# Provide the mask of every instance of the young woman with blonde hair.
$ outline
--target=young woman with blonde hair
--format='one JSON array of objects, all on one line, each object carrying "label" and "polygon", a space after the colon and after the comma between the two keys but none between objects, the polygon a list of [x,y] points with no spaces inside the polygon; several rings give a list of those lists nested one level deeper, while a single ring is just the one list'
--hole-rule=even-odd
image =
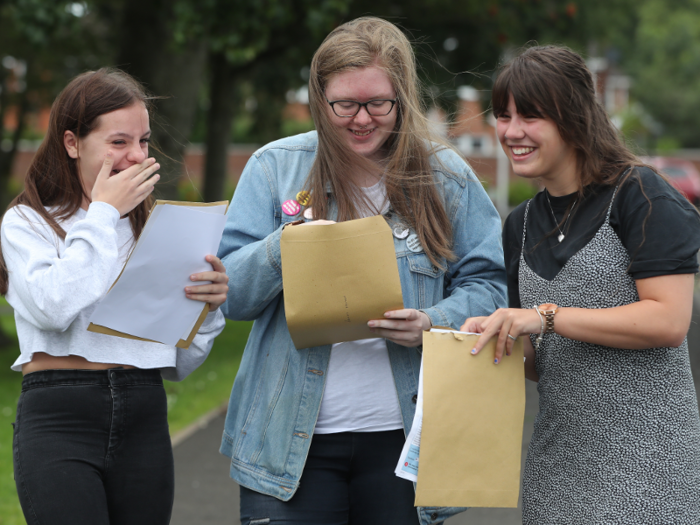
[{"label": "young woman with blonde hair", "polygon": [[135,79],[118,70],[102,69],[77,76],[58,96],[51,109],[48,131],[25,177],[23,192],[11,203],[2,220],[0,290],[14,310],[21,354],[11,368],[24,374],[14,427],[14,473],[19,499],[28,524],[168,525],[174,497],[173,455],[168,428],[166,398],[162,377],[179,381],[205,360],[215,337],[225,325],[218,307],[226,298],[227,279],[220,261],[212,255],[206,256],[213,270],[188,276],[194,284],[182,290],[190,299],[210,303],[210,312],[188,350],[155,343],[114,337],[87,331],[92,312],[118,276],[147,219],[159,165],[149,155],[149,97]]},{"label": "young woman with blonde hair", "polygon": [[[231,276],[231,294],[222,309],[228,318],[255,320],[232,392],[221,449],[231,460],[231,477],[241,485],[241,520],[244,525],[272,523],[395,525],[439,523],[458,510],[414,508],[413,484],[395,476],[393,472],[415,411],[423,331],[434,325],[458,327],[468,316],[488,314],[506,301],[498,214],[466,162],[431,133],[422,107],[413,51],[408,40],[395,25],[377,18],[368,17],[350,21],[330,33],[313,57],[309,86],[310,108],[318,131],[276,141],[258,150],[247,164],[235,193],[219,253]],[[356,219],[381,213],[392,228],[405,309],[385,313],[385,319],[368,323],[377,338],[296,350],[288,332],[284,313],[280,250],[281,230],[303,216],[306,226]]]},{"label": "young woman with blonde hair", "polygon": [[510,306],[484,318],[468,319],[462,329],[483,333],[474,351],[478,352],[491,337],[498,337],[496,360],[507,354],[516,336],[526,335],[526,375],[538,383],[539,409],[529,447],[523,482],[523,523],[528,524],[700,524],[700,419],[690,366],[686,336],[690,323],[700,235],[700,217],[696,209],[663,178],[641,162],[625,146],[596,96],[593,79],[582,58],[566,47],[531,47],[503,67],[492,90],[498,136],[517,176],[539,180],[545,189],[508,215],[503,234]]}]

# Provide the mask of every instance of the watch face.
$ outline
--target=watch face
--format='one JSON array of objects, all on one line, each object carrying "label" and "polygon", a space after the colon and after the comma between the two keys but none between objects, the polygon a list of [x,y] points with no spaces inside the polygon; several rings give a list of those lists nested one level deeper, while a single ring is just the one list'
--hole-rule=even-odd
[{"label": "watch face", "polygon": [[539,306],[538,310],[544,314],[547,313],[552,313],[557,311],[559,307],[555,304],[551,303],[546,303]]}]

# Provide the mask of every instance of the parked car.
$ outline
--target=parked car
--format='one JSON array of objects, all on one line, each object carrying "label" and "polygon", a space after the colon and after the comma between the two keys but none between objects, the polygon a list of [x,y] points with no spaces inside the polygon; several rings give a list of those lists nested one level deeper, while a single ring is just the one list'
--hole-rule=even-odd
[{"label": "parked car", "polygon": [[692,203],[697,206],[700,205],[700,173],[693,163],[685,159],[658,156],[656,157],[642,157],[642,161],[653,166],[668,177],[670,183],[677,189]]}]

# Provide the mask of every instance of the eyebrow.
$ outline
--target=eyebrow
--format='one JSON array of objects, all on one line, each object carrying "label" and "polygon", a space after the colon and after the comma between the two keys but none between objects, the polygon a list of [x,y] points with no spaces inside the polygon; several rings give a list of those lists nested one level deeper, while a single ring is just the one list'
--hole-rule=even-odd
[{"label": "eyebrow", "polygon": [[[107,137],[108,139],[120,137],[121,138],[133,139],[133,136],[127,133],[123,132],[118,132],[112,134]],[[149,136],[150,136],[151,132],[149,129],[141,138],[143,138]]]},{"label": "eyebrow", "polygon": [[[366,103],[367,102],[375,100],[396,100],[397,98],[395,95],[394,97],[388,96],[376,96],[366,99]],[[359,99],[347,98],[342,97],[334,100],[332,100],[327,97],[326,97],[329,102],[349,101],[350,102],[359,102]]]}]

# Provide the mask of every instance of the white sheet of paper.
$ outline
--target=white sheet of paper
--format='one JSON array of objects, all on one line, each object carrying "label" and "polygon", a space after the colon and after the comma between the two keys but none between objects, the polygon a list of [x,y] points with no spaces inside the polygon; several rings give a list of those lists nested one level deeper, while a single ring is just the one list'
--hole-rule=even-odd
[{"label": "white sheet of paper", "polygon": [[395,475],[399,477],[413,482],[417,482],[418,465],[423,414],[423,368],[421,362],[416,408],[411,429],[401,452],[399,460],[395,469]]},{"label": "white sheet of paper", "polygon": [[183,337],[183,328],[192,327],[201,313],[204,303],[188,299],[184,292],[185,286],[194,284],[189,278],[190,274],[211,270],[211,265],[205,261],[205,255],[217,253],[226,219],[224,206],[196,207],[162,204],[154,209],[121,276],[93,313],[90,322],[115,330],[174,346]]}]

